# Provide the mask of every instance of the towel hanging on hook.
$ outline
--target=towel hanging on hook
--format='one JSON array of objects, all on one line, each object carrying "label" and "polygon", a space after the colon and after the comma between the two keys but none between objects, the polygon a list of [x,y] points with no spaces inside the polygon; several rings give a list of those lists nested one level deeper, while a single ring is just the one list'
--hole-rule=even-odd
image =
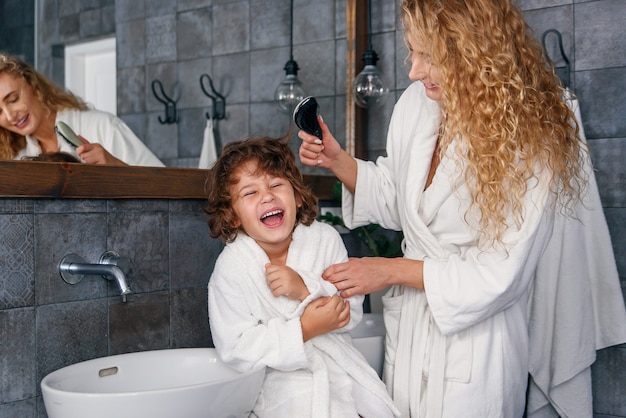
[{"label": "towel hanging on hook", "polygon": [[[212,101],[213,108],[213,112],[212,117],[207,111],[206,115],[207,119],[224,119],[226,115],[225,109],[226,105],[225,97],[221,94],[215,90],[211,77],[207,74],[202,74],[199,80],[201,88],[205,95],[209,97]],[[205,79],[207,80],[211,90],[212,94],[208,92],[205,86]]]},{"label": "towel hanging on hook", "polygon": [[[160,80],[157,79],[153,80],[151,85],[153,93],[156,99],[160,102],[165,105],[165,119],[162,119],[159,115],[158,119],[161,124],[170,124],[177,123],[179,119],[177,113],[176,101],[167,96],[164,91],[163,86]],[[159,86],[158,87],[160,91],[160,97],[157,91],[155,86]]]},{"label": "towel hanging on hook", "polygon": [[[548,60],[552,63],[554,67],[554,71],[561,81],[563,87],[568,88],[570,87],[570,62],[564,51],[561,33],[555,29],[550,29],[545,31],[542,35],[542,45],[546,56]],[[546,46],[546,42],[547,36],[552,33],[556,35],[560,54],[564,65],[557,66],[555,60],[552,59],[549,54]]]}]

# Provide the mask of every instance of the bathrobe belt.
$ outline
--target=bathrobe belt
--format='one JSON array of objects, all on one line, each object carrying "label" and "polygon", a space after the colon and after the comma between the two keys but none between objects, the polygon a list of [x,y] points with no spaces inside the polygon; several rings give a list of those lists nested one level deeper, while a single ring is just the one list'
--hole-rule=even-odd
[{"label": "bathrobe belt", "polygon": [[[397,350],[395,364],[403,367],[394,367],[393,378],[393,397],[403,416],[420,417],[420,402],[423,392],[426,397],[429,409],[427,413],[429,418],[437,418],[442,416],[444,385],[444,374],[446,358],[446,337],[440,333],[433,320],[424,297],[417,297],[421,290],[405,287],[403,291],[403,302],[401,310]],[[422,386],[425,379],[427,383],[424,392]],[[423,375],[426,368],[428,369],[428,376]],[[427,358],[427,348],[430,344]]]}]

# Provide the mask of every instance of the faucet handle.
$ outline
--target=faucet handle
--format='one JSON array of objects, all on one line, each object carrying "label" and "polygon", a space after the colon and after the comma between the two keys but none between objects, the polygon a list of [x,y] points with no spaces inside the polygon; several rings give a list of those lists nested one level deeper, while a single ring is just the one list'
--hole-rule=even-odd
[{"label": "faucet handle", "polygon": [[73,285],[83,281],[84,275],[80,273],[73,272],[71,269],[72,265],[77,263],[82,264],[86,261],[80,256],[74,253],[69,253],[71,254],[67,254],[62,258],[57,267],[63,280],[67,283]]}]

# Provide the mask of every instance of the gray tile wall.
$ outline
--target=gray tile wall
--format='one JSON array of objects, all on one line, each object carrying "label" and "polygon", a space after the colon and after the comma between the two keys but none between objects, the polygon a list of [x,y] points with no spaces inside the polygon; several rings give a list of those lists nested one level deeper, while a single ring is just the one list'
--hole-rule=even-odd
[{"label": "gray tile wall", "polygon": [[[285,0],[48,0],[40,2],[40,65],[43,71],[62,83],[62,57],[53,46],[115,33],[118,44],[118,112],[168,165],[195,167],[201,147],[201,138],[210,101],[199,88],[199,76],[204,73],[212,75],[216,86],[227,98],[227,118],[217,123],[218,138],[224,143],[250,135],[282,135],[290,128],[290,116],[279,112],[272,99],[274,89],[284,75],[282,68],[289,57],[289,3]],[[592,151],[601,195],[613,241],[622,287],[626,289],[626,197],[624,156],[626,152],[626,33],[623,28],[626,11],[624,0],[517,0],[538,37],[547,29],[556,28],[562,33],[565,51],[572,64],[572,88],[580,99],[584,126]],[[339,140],[344,140],[345,62],[345,2],[340,0],[295,0],[294,56],[301,68],[299,75],[308,93],[319,98],[325,119]],[[381,59],[378,66],[393,92],[382,107],[369,112],[369,147],[371,160],[383,153],[387,127],[395,99],[409,83],[397,3],[387,0],[373,0],[373,44]],[[601,351],[593,369],[595,410],[598,416],[626,417],[626,347],[620,346]],[[180,118],[178,125],[160,125],[157,119],[163,112],[162,106],[152,95],[150,84],[156,78],[162,80],[167,93],[177,93]],[[29,322],[36,312],[28,307],[35,292],[22,282],[23,289],[13,289],[10,303],[21,308],[18,316],[6,321]],[[25,237],[35,227],[23,219],[30,217],[18,210],[7,223]],[[107,228],[125,227],[134,223],[132,211],[119,215],[112,214]],[[116,346],[139,347],[137,340],[119,333]],[[164,277],[157,267],[154,283],[145,282],[157,295]],[[30,395],[7,399],[25,399],[14,408],[24,408],[33,401]],[[194,337],[181,329],[176,336],[177,341],[187,341]],[[77,303],[81,297],[72,294],[64,303]],[[161,222],[158,214],[151,214],[152,222]],[[9,204],[15,208],[23,206],[20,201]],[[26,355],[21,364],[32,365]],[[177,293],[178,300],[184,300],[185,294]],[[0,417],[4,412],[5,405],[0,405]],[[11,385],[10,391],[21,391]],[[18,368],[18,359],[11,367]]]},{"label": "gray tile wall", "polygon": [[[50,372],[73,363],[103,356],[153,349],[212,346],[207,317],[206,288],[215,260],[222,247],[222,243],[209,238],[201,200],[40,200],[0,198],[0,337],[0,355],[2,359],[0,375],[0,417],[45,417],[39,382]],[[121,302],[116,283],[97,276],[87,276],[77,285],[68,285],[62,280],[56,267],[65,254],[75,252],[89,262],[96,262],[106,249],[116,251],[132,260],[133,268],[127,277],[133,292],[126,303]]]}]

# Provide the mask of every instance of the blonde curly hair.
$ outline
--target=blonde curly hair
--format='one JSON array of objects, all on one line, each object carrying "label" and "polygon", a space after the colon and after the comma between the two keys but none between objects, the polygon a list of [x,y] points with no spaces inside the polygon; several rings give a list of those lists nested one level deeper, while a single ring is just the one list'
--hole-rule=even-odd
[{"label": "blonde curly hair", "polygon": [[[49,114],[55,112],[65,109],[69,109],[88,110],[88,106],[83,100],[58,86],[38,72],[28,64],[16,57],[8,54],[0,53],[0,74],[8,74],[15,78],[22,78],[32,89],[35,94]],[[25,147],[26,143],[23,136],[0,127],[0,159],[13,159],[19,150]]]},{"label": "blonde curly hair", "polygon": [[440,71],[443,94],[441,103],[442,121],[439,143],[439,159],[449,145],[456,141],[457,164],[470,191],[472,202],[468,212],[477,210],[480,215],[475,228],[480,246],[502,243],[503,233],[514,224],[519,227],[523,219],[523,198],[528,190],[529,180],[545,173],[550,180],[550,190],[566,212],[579,197],[587,183],[581,168],[588,152],[587,145],[579,139],[579,128],[573,113],[564,101],[566,93],[523,17],[523,13],[508,0],[403,0],[402,13],[407,45],[417,41],[425,46],[434,66]]}]

